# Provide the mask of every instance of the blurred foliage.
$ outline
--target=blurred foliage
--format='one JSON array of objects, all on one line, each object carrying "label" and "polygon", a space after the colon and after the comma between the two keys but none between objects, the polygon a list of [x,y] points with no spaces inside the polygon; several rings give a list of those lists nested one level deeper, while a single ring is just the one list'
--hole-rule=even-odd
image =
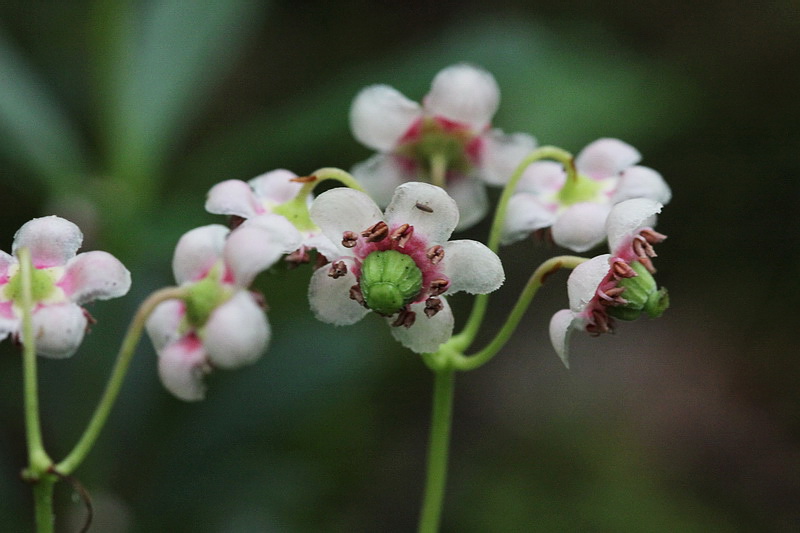
[{"label": "blurred foliage", "polygon": [[[226,178],[245,179],[281,166],[302,174],[323,166],[349,167],[370,153],[353,141],[346,122],[350,100],[363,85],[386,82],[418,100],[438,70],[459,60],[480,64],[496,75],[503,97],[495,125],[576,151],[598,136],[617,136],[635,145],[674,188],[674,198],[659,227],[670,235],[659,258],[660,280],[672,291],[673,308],[659,321],[624,325],[615,339],[578,339],[573,371],[565,372],[545,340],[546,317],[564,304],[563,275],[542,296],[512,344],[490,366],[460,378],[444,531],[791,531],[799,521],[800,405],[795,330],[800,264],[800,129],[800,83],[797,3],[786,0],[732,5],[726,2],[531,2],[499,0],[489,6],[464,1],[458,11],[445,2],[285,2],[144,0],[10,3],[0,5],[0,226],[6,251],[17,228],[31,217],[55,213],[77,221],[87,235],[86,248],[103,248],[123,259],[134,274],[134,290],[124,301],[99,303],[90,310],[99,319],[78,355],[68,361],[40,361],[46,442],[54,456],[62,455],[82,430],[106,379],[118,340],[136,306],[150,291],[171,283],[169,260],[177,237],[194,226],[220,221],[201,209],[207,188]],[[406,531],[414,528],[422,484],[431,377],[417,358],[396,347],[378,318],[342,330],[313,322],[304,295],[309,268],[290,272],[280,266],[257,282],[268,298],[274,339],[268,354],[252,368],[212,375],[206,402],[185,406],[160,389],[149,341],[143,340],[111,420],[78,476],[98,499],[98,531]],[[30,491],[17,477],[25,461],[18,349],[7,342],[0,346],[0,516],[3,531],[30,530]],[[537,262],[554,251],[523,242],[502,253],[510,279],[492,305],[502,310]],[[57,494],[59,516],[74,525],[83,512],[64,485]],[[102,525],[111,514],[128,525]]]}]

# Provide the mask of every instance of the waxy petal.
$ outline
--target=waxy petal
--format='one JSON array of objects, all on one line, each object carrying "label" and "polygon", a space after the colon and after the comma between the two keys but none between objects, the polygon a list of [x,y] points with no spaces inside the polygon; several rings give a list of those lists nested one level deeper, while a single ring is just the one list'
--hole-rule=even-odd
[{"label": "waxy petal", "polygon": [[[417,314],[413,325],[407,328],[403,326],[391,326],[391,333],[402,345],[417,353],[431,353],[436,351],[439,346],[451,338],[454,326],[454,317],[446,298],[441,297],[442,308],[433,317],[428,317],[424,314],[425,302],[416,303],[409,306],[409,310]],[[387,317],[387,321],[390,325],[397,317]]]},{"label": "waxy petal", "polygon": [[259,359],[264,352],[270,339],[270,328],[264,312],[258,305],[249,292],[241,290],[214,311],[202,329],[201,336],[209,359],[215,367],[231,369],[252,363]]},{"label": "waxy petal", "polygon": [[0,285],[1,285],[7,282],[9,268],[13,265],[17,263],[17,259],[3,251],[0,251]]},{"label": "waxy petal", "polygon": [[456,231],[462,231],[480,222],[486,215],[489,209],[489,202],[484,184],[476,176],[464,176],[452,180],[448,183],[447,191],[450,196],[455,202],[458,208],[459,216],[458,224],[456,226]]},{"label": "waxy petal", "polygon": [[258,274],[275,264],[284,254],[297,249],[303,239],[297,229],[282,216],[267,214],[249,220],[229,234],[224,246],[223,255],[225,264],[233,275],[234,283],[240,287],[248,287]]},{"label": "waxy petal", "polygon": [[571,332],[582,322],[570,310],[564,309],[555,313],[551,319],[549,326],[549,334],[552,345],[564,364],[566,368],[569,368],[569,339]]},{"label": "waxy petal", "polygon": [[218,224],[213,224],[193,229],[183,235],[176,246],[172,266],[176,281],[180,284],[189,281],[196,281],[205,276],[208,272],[221,257],[226,238],[229,232],[228,228]]},{"label": "waxy petal", "polygon": [[401,185],[395,191],[393,198],[386,210],[386,220],[390,226],[406,223],[414,227],[415,233],[425,237],[431,245],[446,242],[458,223],[459,217],[459,211],[455,201],[441,188],[430,184],[417,182],[410,182]]},{"label": "waxy petal", "polygon": [[472,240],[457,240],[444,243],[444,258],[442,262],[445,274],[450,280],[448,294],[463,291],[472,294],[483,294],[491,292],[499,288],[505,280],[505,276],[502,264],[498,256],[483,244]]},{"label": "waxy petal", "polygon": [[352,131],[355,138],[364,145],[381,152],[388,152],[393,150],[403,136],[414,123],[422,117],[422,108],[415,102],[411,101],[394,88],[386,85],[374,85],[364,89],[356,96],[350,111],[350,122]]},{"label": "waxy petal", "polygon": [[482,178],[486,182],[493,185],[502,185],[506,183],[521,162],[536,146],[536,142],[533,137],[525,133],[505,134],[499,129],[494,129],[484,137],[485,141],[483,152],[481,159]]},{"label": "waxy petal", "polygon": [[641,155],[634,147],[618,139],[610,138],[602,138],[587,145],[578,155],[575,160],[576,169],[594,179],[600,179],[616,175],[627,168],[635,164],[641,160]]},{"label": "waxy petal", "polygon": [[102,251],[92,251],[79,254],[67,262],[64,274],[57,284],[73,302],[80,305],[95,300],[105,300],[122,296],[129,291],[131,284],[131,275],[121,262],[109,253]]},{"label": "waxy petal", "polygon": [[534,231],[551,226],[556,219],[555,212],[540,202],[539,196],[529,193],[516,193],[509,200],[501,236],[501,243],[508,244],[524,239]]},{"label": "waxy petal", "polygon": [[570,306],[570,310],[577,315],[583,311],[591,300],[595,297],[597,289],[610,270],[610,263],[609,265],[610,254],[602,254],[582,263],[575,268],[570,275],[567,283]]},{"label": "waxy petal", "polygon": [[458,64],[446,68],[439,72],[433,80],[430,92],[424,97],[423,104],[426,112],[436,116],[441,116],[449,120],[469,125],[474,132],[482,132],[490,123],[499,105],[500,93],[499,88],[494,78],[489,72],[468,64]]},{"label": "waxy petal", "polygon": [[621,179],[611,201],[616,204],[628,199],[639,198],[648,198],[664,204],[668,204],[671,199],[671,190],[663,178],[660,173],[648,167],[640,166],[634,166],[625,170],[622,174]]},{"label": "waxy petal", "polygon": [[550,194],[554,196],[561,190],[565,183],[566,179],[566,172],[561,164],[553,161],[537,161],[527,167],[518,183],[516,192],[528,192],[538,194]]},{"label": "waxy petal", "polygon": [[611,210],[606,222],[606,229],[608,233],[608,240],[609,248],[616,256],[621,246],[627,246],[632,236],[642,228],[655,226],[656,214],[661,212],[662,205],[658,202],[644,198],[638,198],[624,201],[618,204]]},{"label": "waxy petal", "polygon": [[256,196],[263,201],[266,201],[272,204],[282,204],[296,197],[304,184],[292,180],[298,177],[296,174],[286,169],[277,169],[272,171],[262,174],[248,181],[249,186],[253,188]]},{"label": "waxy petal", "polygon": [[183,301],[175,299],[165,301],[159,304],[153,311],[148,318],[146,324],[146,330],[154,346],[157,351],[161,350],[168,345],[178,341],[182,335],[179,330],[181,324],[185,315],[186,307]]},{"label": "waxy petal", "polygon": [[209,213],[225,215],[234,215],[245,218],[251,218],[266,211],[260,201],[254,193],[250,185],[240,180],[228,180],[217,184],[210,189],[208,193],[205,208]]},{"label": "waxy petal", "polygon": [[80,306],[70,303],[43,306],[33,313],[32,320],[37,354],[52,358],[65,358],[74,354],[82,342],[88,323],[84,310]]},{"label": "waxy petal", "polygon": [[77,225],[65,219],[55,216],[48,216],[33,219],[25,223],[15,234],[12,250],[14,254],[20,247],[27,247],[30,251],[32,262],[35,268],[46,268],[56,266],[62,266],[75,255],[82,243],[83,236]]},{"label": "waxy petal", "polygon": [[407,172],[404,166],[400,163],[395,155],[376,154],[370,158],[355,165],[351,170],[351,174],[364,188],[379,206],[386,207],[390,202],[396,188],[403,183],[414,180],[415,176]]},{"label": "waxy petal", "polygon": [[369,310],[349,297],[350,288],[358,282],[352,271],[353,263],[345,259],[348,269],[347,274],[336,279],[328,276],[328,268],[322,267],[315,271],[311,278],[308,292],[310,307],[316,318],[321,321],[339,326],[354,324],[363,318]]},{"label": "waxy petal", "polygon": [[206,359],[206,354],[202,344],[195,336],[187,336],[159,351],[158,372],[163,385],[166,389],[178,398],[185,401],[198,401],[204,399],[206,390],[203,378],[211,369]]},{"label": "waxy petal", "polygon": [[383,220],[383,214],[373,200],[367,194],[348,188],[335,188],[322,193],[313,201],[310,210],[311,218],[320,228],[325,236],[335,244],[343,255],[349,255],[348,250],[341,246],[342,236],[345,231],[360,233],[377,222]]},{"label": "waxy petal", "polygon": [[605,204],[591,203],[576,203],[559,215],[552,226],[552,234],[554,242],[559,245],[580,253],[588,250],[598,245],[605,239],[606,235],[604,224],[610,210],[610,206]]}]

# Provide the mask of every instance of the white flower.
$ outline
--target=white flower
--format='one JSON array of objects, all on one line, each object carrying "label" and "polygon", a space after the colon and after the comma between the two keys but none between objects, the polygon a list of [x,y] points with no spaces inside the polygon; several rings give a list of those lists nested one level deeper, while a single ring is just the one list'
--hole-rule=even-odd
[{"label": "white flower", "polygon": [[385,316],[395,338],[408,348],[419,353],[432,352],[452,336],[454,318],[443,294],[464,291],[471,293],[487,293],[497,289],[505,279],[500,259],[484,245],[472,240],[447,241],[458,222],[458,207],[442,188],[428,184],[411,182],[397,188],[384,215],[370,197],[352,189],[338,188],[323,193],[312,204],[311,217],[339,250],[329,266],[318,269],[312,277],[309,289],[310,304],[316,318],[337,325],[349,325],[358,321],[371,310]]},{"label": "white flower", "polygon": [[422,105],[410,100],[388,85],[373,85],[362,90],[355,98],[350,113],[351,128],[356,139],[366,146],[376,150],[378,154],[354,167],[351,172],[380,205],[387,205],[395,188],[402,183],[424,179],[430,182],[432,159],[440,156],[446,166],[446,188],[458,205],[461,216],[458,229],[469,227],[482,219],[489,207],[484,184],[500,185],[506,182],[519,162],[535,147],[535,139],[525,134],[506,135],[489,125],[499,105],[499,89],[492,75],[484,70],[467,64],[457,64],[440,71],[434,79],[430,91],[423,99]]},{"label": "white flower", "polygon": [[583,149],[574,161],[578,176],[575,182],[567,183],[567,174],[560,164],[548,161],[536,162],[528,167],[508,205],[502,240],[507,244],[523,239],[536,230],[551,228],[554,243],[577,252],[584,252],[601,243],[605,237],[605,221],[613,205],[631,198],[647,198],[667,205],[671,197],[671,191],[659,173],[647,167],[635,165],[642,157],[633,147],[617,139],[606,138],[595,141]]},{"label": "white flower", "polygon": [[191,230],[182,236],[176,247],[172,265],[176,282],[188,288],[189,296],[183,300],[168,300],[160,304],[149,317],[146,328],[159,356],[159,374],[164,386],[178,398],[189,401],[204,399],[205,387],[202,377],[214,368],[235,368],[255,362],[265,350],[270,337],[269,325],[258,299],[247,288],[258,274],[272,265],[296,243],[292,235],[287,236],[284,225],[271,218],[256,217],[254,223],[240,226],[232,232],[220,225],[210,225]]},{"label": "white flower", "polygon": [[82,341],[89,322],[88,313],[80,306],[94,300],[103,300],[118,297],[127,293],[131,284],[130,273],[119,260],[102,250],[75,254],[82,244],[83,236],[79,228],[70,221],[54,216],[33,219],[25,224],[16,232],[12,247],[12,256],[0,251],[0,341],[10,335],[22,342],[21,278],[16,254],[20,248],[28,248],[33,266],[32,279],[33,312],[32,319],[36,340],[37,354],[53,358],[64,358],[73,355]]},{"label": "white flower", "polygon": [[552,344],[564,364],[568,366],[569,338],[573,330],[583,330],[593,335],[611,332],[614,327],[614,319],[633,320],[643,312],[654,318],[661,315],[668,305],[666,289],[658,289],[652,276],[655,271],[651,260],[655,255],[652,245],[662,241],[667,237],[654,231],[655,215],[660,212],[662,206],[657,202],[646,199],[632,199],[616,204],[608,217],[606,226],[611,253],[595,257],[577,266],[568,278],[568,292],[570,308],[561,310],[554,314],[550,323],[550,336]]}]

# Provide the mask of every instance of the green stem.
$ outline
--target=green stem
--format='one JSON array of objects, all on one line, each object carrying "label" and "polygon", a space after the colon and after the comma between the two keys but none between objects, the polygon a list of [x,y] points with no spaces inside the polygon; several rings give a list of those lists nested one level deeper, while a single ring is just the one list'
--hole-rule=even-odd
[{"label": "green stem", "polygon": [[101,398],[91,419],[78,442],[66,458],[55,466],[56,470],[65,475],[72,473],[79,465],[91,449],[99,435],[106,421],[120,390],[136,347],[143,331],[147,319],[158,304],[169,299],[183,299],[186,295],[186,290],[179,287],[169,287],[155,292],[148,297],[140,306],[130,325],[121,345],[114,368]]},{"label": "green stem", "polygon": [[311,174],[317,179],[306,184],[301,192],[303,198],[310,194],[314,187],[323,181],[331,179],[339,181],[347,187],[364,192],[363,188],[357,180],[349,173],[341,169],[330,167],[326,167],[317,170]]},{"label": "green stem", "polygon": [[447,160],[443,153],[437,152],[430,157],[430,176],[432,184],[442,188],[446,188],[446,182]]},{"label": "green stem", "polygon": [[42,476],[34,482],[33,489],[35,512],[36,529],[37,533],[52,533],[54,530],[53,495],[54,487],[57,477],[47,474]]},{"label": "green stem", "polygon": [[422,509],[419,522],[419,533],[435,533],[439,528],[443,501],[445,492],[450,436],[452,421],[454,382],[454,371],[448,368],[435,371],[435,377],[433,397],[432,418],[428,451],[427,472]]}]

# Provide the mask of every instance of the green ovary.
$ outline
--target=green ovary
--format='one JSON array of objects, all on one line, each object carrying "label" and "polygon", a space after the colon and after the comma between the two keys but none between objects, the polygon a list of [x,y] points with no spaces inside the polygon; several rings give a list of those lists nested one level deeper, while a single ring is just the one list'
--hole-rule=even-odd
[{"label": "green ovary", "polygon": [[629,265],[638,275],[634,277],[620,279],[616,284],[626,289],[621,295],[628,303],[621,306],[613,306],[608,308],[608,312],[611,316],[623,320],[635,320],[644,312],[651,318],[658,318],[669,307],[669,298],[666,288],[657,288],[656,281],[647,269],[639,261],[634,261]]},{"label": "green ovary", "polygon": [[602,184],[583,175],[578,173],[575,179],[568,179],[558,194],[558,200],[562,205],[567,206],[582,202],[589,202],[596,201],[599,197],[600,192],[602,188]]},{"label": "green ovary", "polygon": [[383,315],[391,315],[401,310],[417,296],[422,286],[422,272],[410,256],[394,250],[372,252],[364,260],[361,267],[360,287],[367,307]]},{"label": "green ovary", "polygon": [[[57,290],[54,280],[54,273],[49,269],[38,269],[34,268],[31,272],[31,293],[33,302],[40,302],[52,297]],[[22,298],[22,286],[21,277],[18,271],[9,281],[5,289],[5,297],[19,304]]]},{"label": "green ovary", "polygon": [[193,285],[189,291],[189,296],[185,299],[186,309],[186,318],[191,325],[197,328],[202,327],[215,309],[231,296],[229,293],[213,276],[209,276]]}]

